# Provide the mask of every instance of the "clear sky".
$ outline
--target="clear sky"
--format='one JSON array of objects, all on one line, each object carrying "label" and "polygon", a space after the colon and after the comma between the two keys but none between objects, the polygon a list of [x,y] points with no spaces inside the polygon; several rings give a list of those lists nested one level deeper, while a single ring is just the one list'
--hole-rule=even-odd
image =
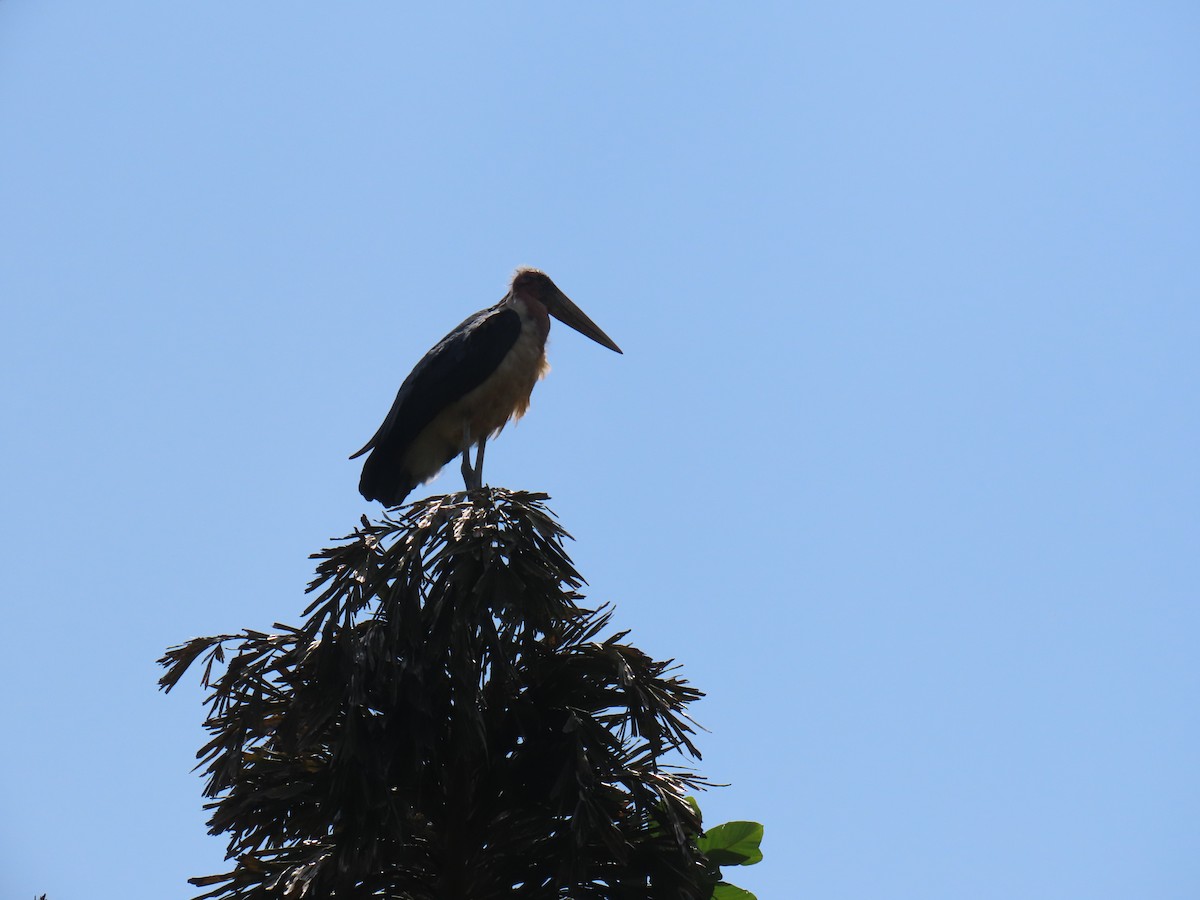
[{"label": "clear sky", "polygon": [[[185,877],[222,870],[223,841],[206,836],[193,754],[203,741],[198,687],[156,693],[161,650],[191,636],[298,620],[312,553],[377,509],[356,495],[359,465],[345,458],[373,433],[412,363],[465,315],[499,300],[516,265],[539,265],[623,347],[621,358],[558,326],[530,415],[488,448],[488,482],[551,493],[595,602],[610,601],[640,647],[677,660],[708,697],[697,706],[706,776],[731,785],[702,797],[709,823],[744,817],[766,823],[765,862],[733,879],[768,899],[1194,898],[1200,891],[1200,419],[1200,8],[1189,2],[490,4],[0,1],[0,358],[5,739],[0,744],[0,896],[137,900],[191,896]],[[458,490],[456,466],[424,490]]]}]

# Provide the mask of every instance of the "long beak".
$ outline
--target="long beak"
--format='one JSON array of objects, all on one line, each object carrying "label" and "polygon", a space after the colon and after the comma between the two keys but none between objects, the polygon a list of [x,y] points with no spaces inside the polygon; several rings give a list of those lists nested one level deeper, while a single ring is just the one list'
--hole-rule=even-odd
[{"label": "long beak", "polygon": [[554,302],[547,306],[547,311],[557,319],[580,333],[605,347],[622,355],[623,352],[616,343],[563,293],[556,288]]}]

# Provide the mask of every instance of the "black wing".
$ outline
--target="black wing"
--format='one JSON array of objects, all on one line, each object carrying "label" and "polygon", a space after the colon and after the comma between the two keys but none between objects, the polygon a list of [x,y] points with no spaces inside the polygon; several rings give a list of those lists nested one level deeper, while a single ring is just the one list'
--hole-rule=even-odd
[{"label": "black wing", "polygon": [[364,466],[360,490],[367,499],[378,499],[388,505],[396,505],[415,485],[412,473],[403,471],[402,459],[409,445],[443,410],[481,384],[494,372],[517,339],[521,329],[520,317],[514,309],[499,305],[465,320],[424,356],[401,385],[391,409],[376,433],[365,446],[349,458],[356,458],[369,450],[373,451]]}]

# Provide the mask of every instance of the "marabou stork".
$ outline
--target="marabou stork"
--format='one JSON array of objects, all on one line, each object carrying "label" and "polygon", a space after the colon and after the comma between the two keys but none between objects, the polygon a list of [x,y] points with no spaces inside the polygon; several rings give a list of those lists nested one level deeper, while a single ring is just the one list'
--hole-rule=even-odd
[{"label": "marabou stork", "polygon": [[[461,452],[464,482],[467,490],[482,487],[482,466],[486,441],[527,410],[533,386],[549,370],[544,351],[552,316],[600,344],[620,354],[622,350],[540,270],[522,267],[515,273],[509,291],[499,303],[467,318],[423,357],[402,384],[390,410],[376,434],[351,459],[371,451],[363,467],[358,490],[367,500],[377,500],[389,507],[399,505],[415,486],[433,478]],[[470,447],[478,446],[475,464],[470,461]]]}]

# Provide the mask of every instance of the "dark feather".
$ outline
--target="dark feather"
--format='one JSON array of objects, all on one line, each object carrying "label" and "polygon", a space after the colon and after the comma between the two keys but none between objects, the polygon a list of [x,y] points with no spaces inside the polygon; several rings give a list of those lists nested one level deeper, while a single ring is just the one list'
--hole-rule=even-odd
[{"label": "dark feather", "polygon": [[[367,500],[378,500],[386,506],[398,505],[424,476],[406,471],[402,461],[407,449],[422,431],[447,407],[480,385],[497,368],[520,334],[521,322],[516,310],[498,305],[470,317],[453,330],[422,358],[402,384],[391,408],[377,432],[351,459],[372,451],[364,465],[359,487],[361,493]],[[451,453],[442,463],[449,463],[457,453]]]}]

